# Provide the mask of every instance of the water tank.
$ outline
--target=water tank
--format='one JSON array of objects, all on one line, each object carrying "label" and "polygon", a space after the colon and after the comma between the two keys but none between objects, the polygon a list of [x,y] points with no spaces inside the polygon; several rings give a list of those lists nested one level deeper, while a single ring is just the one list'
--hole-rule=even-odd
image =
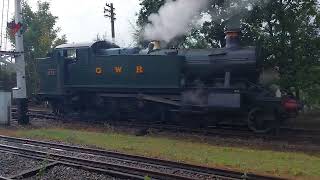
[{"label": "water tank", "polygon": [[11,92],[7,91],[4,90],[1,82],[0,83],[0,125],[9,125],[11,117]]},{"label": "water tank", "polygon": [[247,79],[251,77],[256,77],[257,72],[257,61],[254,47],[244,47],[246,48],[230,49],[226,48],[218,49],[202,49],[188,50],[183,53],[186,58],[185,71],[188,76],[205,78],[206,79],[224,77],[225,72],[231,72],[232,77],[236,78]]}]

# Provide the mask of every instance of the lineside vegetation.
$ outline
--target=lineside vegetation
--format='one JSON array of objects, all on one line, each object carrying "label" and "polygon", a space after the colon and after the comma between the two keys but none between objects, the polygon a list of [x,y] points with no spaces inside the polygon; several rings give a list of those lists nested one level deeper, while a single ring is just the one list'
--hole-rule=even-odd
[{"label": "lineside vegetation", "polygon": [[239,170],[246,172],[253,172],[263,174],[268,174],[296,179],[320,179],[320,154],[310,155],[292,152],[280,152],[265,150],[259,150],[250,148],[230,147],[222,145],[211,145],[205,142],[196,142],[193,140],[151,136],[139,137],[133,135],[111,132],[91,132],[87,130],[77,130],[61,128],[49,128],[45,129],[24,130],[0,132],[20,137],[24,137],[45,140],[52,140],[61,142],[65,142],[73,144],[78,144],[110,150],[118,151],[131,154],[164,159],[206,166],[217,167]]}]

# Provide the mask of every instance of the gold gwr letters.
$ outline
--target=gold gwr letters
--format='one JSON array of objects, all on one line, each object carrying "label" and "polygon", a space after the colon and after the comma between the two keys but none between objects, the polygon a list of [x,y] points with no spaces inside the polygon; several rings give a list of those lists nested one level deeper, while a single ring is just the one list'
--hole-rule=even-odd
[{"label": "gold gwr letters", "polygon": [[122,67],[121,66],[117,66],[115,67],[114,68],[114,72],[119,74],[122,73]]},{"label": "gold gwr letters", "polygon": [[[123,71],[123,67],[121,66],[115,66],[114,68],[113,66],[113,71],[117,74],[121,74]],[[144,67],[140,65],[137,65],[136,68],[136,74],[143,74],[144,72]]]},{"label": "gold gwr letters", "polygon": [[144,73],[144,69],[143,66],[139,65],[137,66],[136,67],[136,72],[137,74],[141,74]]}]

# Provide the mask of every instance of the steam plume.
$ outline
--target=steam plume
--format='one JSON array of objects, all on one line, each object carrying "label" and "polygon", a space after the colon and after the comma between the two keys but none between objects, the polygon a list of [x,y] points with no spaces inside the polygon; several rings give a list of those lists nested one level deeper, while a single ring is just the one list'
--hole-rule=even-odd
[{"label": "steam plume", "polygon": [[178,36],[183,35],[190,31],[197,23],[200,18],[201,11],[206,8],[208,4],[208,0],[178,0],[174,1],[170,0],[167,0],[165,4],[160,8],[159,12],[155,14],[151,14],[148,19],[151,23],[146,25],[144,31],[144,35],[145,39],[150,40],[162,40],[168,42],[174,38]]}]

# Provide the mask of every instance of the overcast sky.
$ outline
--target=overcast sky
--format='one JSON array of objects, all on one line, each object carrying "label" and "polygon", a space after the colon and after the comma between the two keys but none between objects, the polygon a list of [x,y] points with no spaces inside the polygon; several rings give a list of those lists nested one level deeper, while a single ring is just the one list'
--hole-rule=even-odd
[{"label": "overcast sky", "polygon": [[[70,43],[85,42],[91,42],[95,38],[97,34],[104,35],[109,39],[111,39],[110,20],[104,17],[103,10],[106,2],[110,3],[113,2],[116,9],[116,18],[117,18],[115,26],[116,30],[116,43],[122,46],[133,46],[133,40],[132,35],[134,31],[134,26],[137,18],[136,15],[140,8],[139,4],[139,0],[41,0],[50,2],[51,6],[51,12],[58,17],[57,27],[61,28],[60,35],[66,34],[67,38]],[[0,6],[2,9],[2,2],[5,2],[5,10],[7,7],[7,2],[10,2],[9,20],[13,17],[14,5],[14,0],[7,0],[1,1]],[[36,5],[38,0],[26,0],[36,11]],[[4,18],[3,25],[3,37],[5,37],[6,19]],[[2,49],[6,47],[3,39],[2,45]],[[6,17],[5,13],[4,17]]]},{"label": "overcast sky", "polygon": [[[139,10],[139,0],[45,0],[51,3],[51,11],[53,15],[58,16],[57,26],[61,28],[61,34],[66,34],[67,38],[69,42],[89,42],[93,40],[99,32],[100,36],[105,35],[111,40],[111,30],[110,19],[105,18],[103,11],[106,2],[110,3],[114,3],[115,11],[117,20],[115,25],[116,33],[116,42],[121,46],[132,46],[133,43],[132,34],[134,30],[132,25],[135,25],[136,18],[136,14]],[[32,7],[36,7],[37,0],[27,0]]]}]

